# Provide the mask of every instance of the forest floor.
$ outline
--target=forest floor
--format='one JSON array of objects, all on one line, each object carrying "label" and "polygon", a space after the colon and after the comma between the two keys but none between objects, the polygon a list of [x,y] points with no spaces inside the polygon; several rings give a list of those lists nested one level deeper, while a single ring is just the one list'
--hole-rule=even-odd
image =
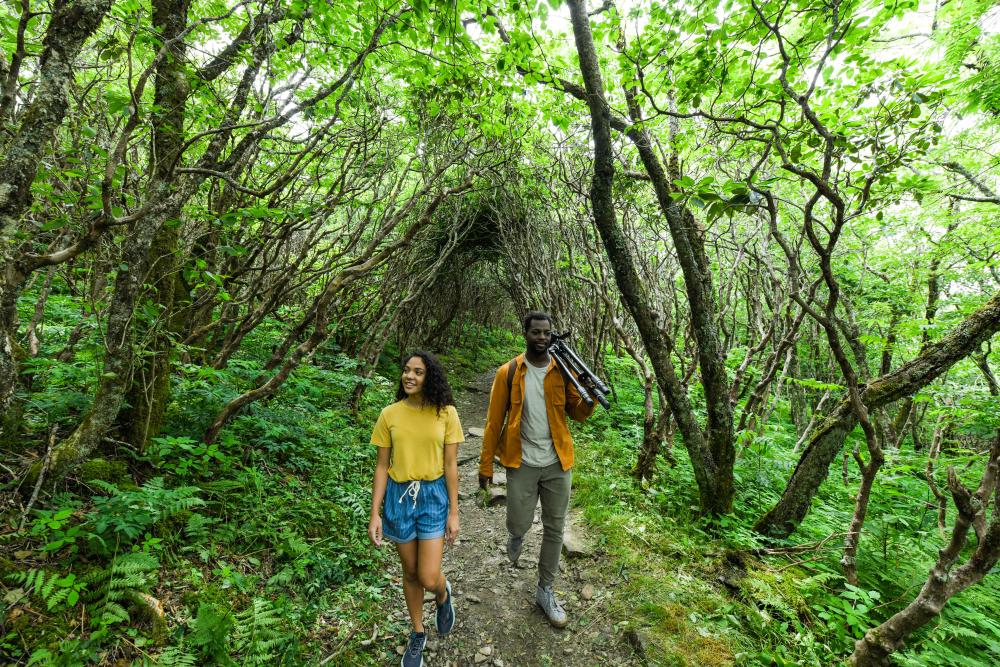
[{"label": "forest floor", "polygon": [[[457,408],[466,432],[466,441],[459,449],[461,535],[454,545],[445,549],[443,569],[452,586],[457,622],[451,634],[442,638],[433,630],[434,605],[429,595],[424,608],[429,641],[424,655],[427,667],[493,666],[497,667],[642,665],[642,661],[623,638],[619,619],[615,617],[617,576],[612,565],[604,560],[602,552],[589,546],[592,540],[577,513],[572,510],[555,590],[571,621],[565,629],[552,628],[533,600],[537,581],[537,555],[541,546],[542,529],[537,508],[534,525],[527,535],[518,567],[511,565],[506,554],[505,506],[500,496],[505,487],[499,483],[492,506],[486,506],[477,491],[477,473],[481,438],[468,432],[484,426],[492,375],[483,377],[456,393]],[[391,593],[385,597],[385,617],[408,626],[398,564],[392,572]],[[401,654],[405,638],[399,636],[394,649]],[[496,474],[495,483],[504,481],[502,473]]]}]

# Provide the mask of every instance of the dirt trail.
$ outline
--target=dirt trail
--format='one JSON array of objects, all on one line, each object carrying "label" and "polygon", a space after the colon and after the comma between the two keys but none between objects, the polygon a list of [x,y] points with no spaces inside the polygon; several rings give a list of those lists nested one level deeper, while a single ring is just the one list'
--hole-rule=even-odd
[{"label": "dirt trail", "polygon": [[[564,548],[560,572],[554,587],[570,618],[569,627],[559,630],[551,627],[534,602],[538,555],[543,531],[536,511],[535,523],[527,535],[518,568],[511,565],[506,555],[505,507],[501,503],[485,509],[477,497],[477,464],[482,438],[469,435],[468,430],[484,427],[491,375],[456,393],[458,411],[466,432],[466,443],[459,448],[461,536],[454,546],[445,549],[444,572],[452,584],[457,623],[449,637],[439,637],[433,628],[434,606],[429,597],[425,607],[429,642],[424,654],[426,667],[484,666],[507,667],[555,666],[576,667],[643,664],[625,642],[612,611],[617,593],[614,577],[603,574],[610,569],[588,545],[587,534],[572,512],[569,532],[585,553],[569,559]],[[393,620],[392,626],[408,628],[397,564],[386,605],[387,617]],[[390,646],[400,652],[405,639],[401,633]],[[398,664],[399,657],[393,652],[388,664]]]}]

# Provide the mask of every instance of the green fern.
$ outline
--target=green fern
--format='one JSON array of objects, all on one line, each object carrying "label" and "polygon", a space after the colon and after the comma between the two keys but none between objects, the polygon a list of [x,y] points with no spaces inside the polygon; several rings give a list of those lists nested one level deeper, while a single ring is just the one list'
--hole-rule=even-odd
[{"label": "green fern", "polygon": [[158,667],[196,667],[199,663],[199,659],[197,655],[190,652],[182,643],[181,645],[169,647],[154,659],[148,661],[144,661],[142,665],[155,665]]},{"label": "green fern", "polygon": [[193,543],[201,543],[207,541],[211,534],[211,530],[214,524],[218,523],[218,519],[206,516],[196,513],[191,513],[185,527],[185,532]]},{"label": "green fern", "polygon": [[210,603],[202,602],[192,625],[192,632],[184,638],[183,643],[189,642],[198,648],[200,658],[209,663],[220,665],[235,665],[229,655],[229,646],[230,636],[236,621],[230,610],[217,607]]},{"label": "green fern", "polygon": [[206,504],[197,494],[200,490],[196,487],[186,486],[166,489],[162,476],[147,481],[139,490],[122,490],[110,483],[96,480],[92,483],[110,494],[106,497],[99,496],[94,499],[94,509],[88,517],[98,535],[103,535],[104,542],[121,544],[128,543],[139,537],[158,522],[175,514]]},{"label": "green fern", "polygon": [[131,621],[126,606],[135,593],[147,592],[157,580],[153,573],[159,566],[159,561],[150,554],[142,552],[125,553],[113,559],[108,568],[88,573],[82,580],[91,590],[88,599],[94,601],[97,606],[92,615],[95,624],[104,626]]},{"label": "green fern", "polygon": [[241,664],[250,665],[268,665],[276,663],[280,648],[289,639],[281,630],[281,615],[271,602],[262,598],[254,598],[250,606],[236,616],[235,648],[241,657]]},{"label": "green fern", "polygon": [[86,581],[77,581],[75,574],[71,573],[64,576],[41,569],[33,569],[26,572],[19,572],[8,575],[9,580],[24,588],[26,594],[32,595],[43,602],[48,610],[52,611],[61,606],[68,608],[75,606],[86,586]]}]

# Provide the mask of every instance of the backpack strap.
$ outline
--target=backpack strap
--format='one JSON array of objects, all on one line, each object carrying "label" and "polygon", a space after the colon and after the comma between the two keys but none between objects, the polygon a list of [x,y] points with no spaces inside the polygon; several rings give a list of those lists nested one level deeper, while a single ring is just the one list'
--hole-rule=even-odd
[{"label": "backpack strap", "polygon": [[508,391],[507,408],[507,412],[509,412],[511,401],[511,394],[514,374],[516,373],[517,363],[517,358],[515,357],[508,362],[507,373],[507,387]]}]

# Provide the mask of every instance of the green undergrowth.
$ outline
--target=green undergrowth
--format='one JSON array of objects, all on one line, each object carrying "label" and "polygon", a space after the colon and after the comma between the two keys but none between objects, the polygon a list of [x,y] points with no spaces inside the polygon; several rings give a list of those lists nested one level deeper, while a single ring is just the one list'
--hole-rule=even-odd
[{"label": "green undergrowth", "polygon": [[[379,612],[389,590],[390,551],[369,548],[366,532],[374,449],[367,443],[377,412],[393,398],[399,351],[388,347],[355,415],[347,407],[357,380],[355,361],[331,344],[294,372],[275,397],[249,405],[210,446],[199,438],[224,403],[254,385],[281,330],[266,325],[252,335],[225,369],[178,363],[164,432],[142,453],[113,438],[52,494],[43,493],[19,534],[20,511],[8,508],[0,517],[0,574],[3,626],[0,660],[3,664],[270,665],[372,665],[384,663],[406,627]],[[845,484],[836,463],[800,529],[786,542],[764,543],[749,528],[775,502],[796,460],[794,430],[781,400],[762,432],[740,442],[735,511],[711,523],[700,517],[692,470],[680,442],[673,443],[674,466],[661,461],[653,480],[639,487],[629,475],[641,437],[642,391],[631,361],[609,357],[606,369],[618,401],[576,429],[578,444],[574,502],[581,509],[609,569],[618,631],[641,640],[652,665],[831,665],[841,663],[864,631],[886,618],[915,596],[942,542],[923,473],[924,457],[908,444],[890,455],[874,492],[858,559],[859,587],[846,584],[838,562],[859,476],[851,463]],[[1000,662],[1000,585],[995,574],[950,602],[939,619],[912,639],[896,660],[899,665],[979,665]],[[25,410],[25,430],[39,450],[52,423],[71,427],[87,404],[99,370],[96,331],[90,331],[67,361],[57,361],[58,347],[46,348],[33,364],[33,389]],[[463,338],[469,345],[441,351],[457,392],[500,365],[520,346],[511,333],[469,329]],[[972,404],[939,463],[939,475],[952,464],[971,485],[982,471],[976,453],[963,448],[962,436],[994,429],[988,405]],[[376,625],[378,640],[362,642]]]},{"label": "green undergrowth", "polygon": [[[762,432],[740,446],[736,470],[738,493],[733,513],[711,522],[699,517],[697,491],[689,460],[678,438],[672,448],[674,466],[660,459],[655,477],[640,487],[630,475],[641,438],[642,390],[628,360],[609,360],[609,371],[620,401],[576,429],[578,445],[574,498],[617,571],[619,613],[631,630],[645,637],[652,665],[810,665],[820,667],[843,663],[865,631],[886,619],[915,597],[945,540],[939,533],[924,470],[926,455],[905,442],[901,450],[891,452],[874,490],[858,556],[859,587],[846,583],[840,564],[844,532],[850,520],[859,476],[853,461],[848,461],[846,485],[838,458],[799,530],[784,542],[763,542],[751,529],[753,522],[775,503],[799,456],[792,451],[797,437],[781,402]],[[899,665],[983,665],[1000,663],[1000,577],[994,572],[981,583],[949,601],[939,619],[915,635],[894,659]],[[941,487],[946,466],[954,465],[973,488],[982,472],[982,455],[954,443],[939,461]],[[996,428],[970,417],[966,429]]]},{"label": "green undergrowth", "polygon": [[[42,495],[19,535],[14,530],[20,517],[15,511],[4,514],[3,553],[14,556],[0,560],[4,623],[0,659],[3,664],[311,665],[336,652],[334,664],[375,664],[371,654],[354,656],[347,639],[372,624],[387,582],[383,573],[385,553],[369,548],[366,532],[374,451],[367,441],[378,410],[391,400],[395,381],[375,375],[355,416],[346,407],[356,381],[353,359],[327,348],[293,374],[274,398],[251,405],[235,419],[214,444],[206,445],[199,437],[223,403],[254,385],[278,332],[264,329],[247,342],[246,349],[260,351],[235,357],[223,371],[197,365],[177,365],[165,431],[142,453],[113,441],[50,496]],[[29,429],[46,414],[70,423],[85,406],[95,359],[85,339],[69,362],[37,362],[34,391],[25,416]],[[61,394],[71,400],[53,411]]]}]

